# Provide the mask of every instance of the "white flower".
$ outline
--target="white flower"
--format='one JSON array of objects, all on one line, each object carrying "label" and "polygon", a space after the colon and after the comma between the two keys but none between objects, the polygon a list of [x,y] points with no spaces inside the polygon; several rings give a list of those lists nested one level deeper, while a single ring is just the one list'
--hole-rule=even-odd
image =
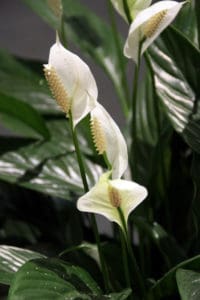
[{"label": "white flower", "polygon": [[96,106],[97,102],[98,92],[95,80],[88,66],[76,55],[64,48],[58,40],[51,48],[50,51],[49,60],[48,64],[44,66],[44,70],[46,78],[48,82],[53,95],[56,100],[63,111],[68,115],[70,109],[71,110],[73,121],[74,127],[79,122]]},{"label": "white flower", "polygon": [[125,171],[127,167],[128,163],[128,159],[127,146],[123,136],[119,128],[108,112],[104,109],[102,105],[98,103],[95,109],[91,111],[91,128],[94,142],[96,149],[99,154],[103,154],[106,153],[109,162],[112,167],[112,177],[113,179],[121,177]]},{"label": "white flower", "polygon": [[104,216],[112,222],[116,222],[123,229],[124,227],[121,220],[119,212],[119,207],[123,215],[127,225],[128,217],[133,210],[145,199],[148,194],[146,188],[134,182],[119,179],[109,180],[110,172],[108,172],[103,174],[100,178],[99,182],[87,193],[78,199],[77,206],[78,210],[91,213],[96,213]]},{"label": "white flower", "polygon": [[[132,18],[133,20],[137,14],[142,10],[146,8],[151,4],[152,0],[127,0],[127,4],[129,9],[130,15]],[[128,22],[127,17],[124,9],[123,0],[111,0],[112,3],[115,8],[122,17]]]},{"label": "white flower", "polygon": [[141,56],[149,46],[158,36],[174,19],[185,2],[180,3],[175,1],[160,1],[147,8],[139,13],[131,24],[127,40],[124,49],[124,55],[129,58],[132,58],[137,64],[140,44],[142,42],[141,52]]}]

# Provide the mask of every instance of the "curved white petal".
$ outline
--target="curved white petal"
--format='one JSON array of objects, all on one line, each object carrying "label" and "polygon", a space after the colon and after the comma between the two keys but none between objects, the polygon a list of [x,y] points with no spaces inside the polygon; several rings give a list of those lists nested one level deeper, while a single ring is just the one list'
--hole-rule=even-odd
[{"label": "curved white petal", "polygon": [[109,161],[112,166],[112,178],[114,179],[119,178],[122,176],[126,169],[128,164],[128,157],[127,146],[124,138],[119,128],[115,122],[109,114],[104,108],[101,104],[98,103],[95,109],[91,111],[91,117],[97,119],[100,125],[105,138],[105,142],[106,144],[105,146],[107,157]]},{"label": "curved white petal", "polygon": [[72,102],[72,114],[74,126],[82,119],[95,107],[97,102],[98,92],[95,80],[87,64],[76,55],[71,52],[63,47],[59,41],[52,46],[50,50],[49,61],[49,65],[54,67],[64,86],[69,97]]},{"label": "curved white petal", "polygon": [[122,226],[120,218],[117,209],[111,205],[108,192],[109,185],[109,181],[108,177],[110,176],[110,172],[107,172],[101,176],[99,182],[87,193],[78,199],[77,204],[78,211],[79,210],[85,212],[94,213],[102,215],[108,219],[112,222],[116,222],[120,226]]},{"label": "curved white petal", "polygon": [[[129,9],[131,17],[134,19],[137,14],[142,10],[149,6],[151,4],[152,0],[127,0],[127,2]],[[124,12],[123,0],[111,0],[112,3],[115,8],[122,17],[127,21],[128,21],[126,15],[125,10]]]},{"label": "curved white petal", "polygon": [[[141,51],[141,56],[149,46],[159,35],[175,18],[181,8],[185,3],[185,1],[180,3],[176,1],[160,1],[145,9],[138,14],[135,19],[132,23],[129,30],[128,37],[125,44],[124,51],[124,55],[129,58],[132,58],[137,64],[138,58],[139,44],[144,38]],[[146,37],[145,39],[144,32],[144,27],[147,23],[150,20],[157,14],[166,10],[166,13],[162,20],[159,24],[157,28],[153,33],[151,37]]]},{"label": "curved white petal", "polygon": [[117,179],[111,181],[111,185],[117,189],[118,189],[122,199],[121,208],[123,212],[126,222],[127,222],[129,214],[147,197],[148,193],[146,188],[145,187],[138,184],[136,182]]},{"label": "curved white petal", "polygon": [[112,222],[116,222],[120,226],[123,228],[123,226],[117,207],[114,207],[111,203],[109,192],[110,187],[115,188],[119,194],[120,200],[120,207],[124,215],[126,222],[128,221],[128,217],[131,212],[144,200],[147,195],[147,191],[146,188],[134,182],[119,179],[113,180],[109,180],[110,172],[107,172],[101,176],[99,182],[87,193],[83,196],[78,199],[77,204],[77,208],[81,211],[85,212],[96,213],[102,215],[108,219]]}]

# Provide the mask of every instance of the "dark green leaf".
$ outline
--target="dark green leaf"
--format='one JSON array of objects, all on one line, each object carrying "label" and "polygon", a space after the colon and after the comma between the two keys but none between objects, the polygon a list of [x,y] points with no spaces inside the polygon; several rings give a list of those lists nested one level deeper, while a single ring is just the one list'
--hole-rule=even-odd
[{"label": "dark green leaf", "polygon": [[101,297],[103,298],[99,298],[97,299],[96,297],[96,300],[102,300],[100,299],[105,300],[107,299],[110,300],[108,299],[113,300],[123,300],[128,299],[129,295],[130,297],[131,291],[130,289],[127,289],[123,291],[118,293],[113,293],[106,296]]},{"label": "dark green leaf", "polygon": [[7,219],[3,225],[3,227],[0,233],[0,238],[3,238],[8,240],[23,241],[30,244],[35,244],[39,235],[39,233],[37,229],[33,226],[25,222],[17,220]]},{"label": "dark green leaf", "polygon": [[130,288],[121,292],[107,295],[102,295],[101,289],[86,271],[79,267],[67,264],[63,261],[55,259],[36,259],[23,265],[16,274],[11,286],[8,299],[15,299],[20,298],[20,300],[33,299],[57,299],[61,300],[68,299],[75,300],[79,299],[92,300],[104,300],[108,299],[115,300],[123,300],[127,299],[131,292]]},{"label": "dark green leaf", "polygon": [[[23,101],[34,107],[36,109],[45,114],[56,114],[61,113],[57,105],[51,96],[48,88],[45,81],[44,77],[39,76],[37,73],[33,72],[28,68],[13,57],[2,50],[0,50],[0,93],[10,96]],[[43,68],[41,62],[41,70]]]},{"label": "dark green leaf", "polygon": [[20,269],[16,274],[11,286],[8,299],[14,299],[18,297],[22,300],[29,299],[65,299],[92,299],[87,295],[101,295],[101,290],[93,280],[88,273],[79,267],[69,265],[64,262],[60,260],[54,259],[36,259],[23,265]]},{"label": "dark green leaf", "polygon": [[[117,49],[112,31],[110,27],[87,8],[86,5],[81,5],[78,0],[63,0],[63,9],[65,24],[65,28],[67,39],[72,40],[81,50],[94,59],[94,61],[100,65],[110,78],[112,81],[120,98],[127,100],[124,92],[121,66],[118,57],[119,54]],[[38,14],[51,26],[56,29],[57,20],[55,20],[55,15],[48,5],[48,1],[44,0],[22,0]],[[125,64],[125,58],[123,57],[122,44],[121,42],[121,58],[122,64]]]},{"label": "dark green leaf", "polygon": [[175,27],[181,31],[198,49],[198,33],[197,20],[196,15],[195,0],[190,0],[190,3],[188,3],[185,5],[183,7],[176,18],[174,23]]},{"label": "dark green leaf", "polygon": [[197,21],[198,36],[198,44],[200,48],[200,10],[199,1],[197,0],[195,0],[195,10]]},{"label": "dark green leaf", "polygon": [[179,269],[178,269],[176,273],[177,284],[181,298],[181,300],[199,300],[200,298],[200,273],[194,272],[189,270]]},{"label": "dark green leaf", "polygon": [[15,247],[7,246],[0,246],[0,283],[6,284],[10,285],[15,273],[23,264],[32,259],[44,257],[42,254],[38,253],[28,250]]},{"label": "dark green leaf", "polygon": [[150,291],[147,299],[159,300],[164,299],[169,299],[167,298],[173,295],[176,294],[177,290],[176,280],[175,275],[176,277],[176,271],[181,268],[188,269],[190,269],[198,271],[200,268],[200,255],[199,255],[187,260],[182,262],[173,268],[160,279],[155,284]]},{"label": "dark green leaf", "polygon": [[146,236],[150,237],[151,239],[156,245],[161,253],[166,264],[168,268],[169,268],[180,262],[186,258],[186,257],[183,252],[183,251],[172,236],[165,231],[159,224],[155,222],[151,223],[140,217],[135,217],[134,216],[133,221],[137,226],[144,234]]},{"label": "dark green leaf", "polygon": [[[51,195],[67,199],[71,198],[71,192],[82,193],[82,182],[72,140],[71,136],[69,132],[68,124],[66,120],[60,121],[52,121],[48,123],[48,127],[51,134],[51,138],[49,141],[37,142],[25,147],[20,148],[18,151],[6,153],[0,157],[0,178],[6,181],[24,186]],[[101,167],[86,159],[85,162],[89,185],[92,186],[98,179],[102,171]],[[80,143],[84,152],[89,152],[85,138],[80,135]]]},{"label": "dark green leaf", "polygon": [[199,232],[200,224],[200,201],[199,203],[200,195],[200,182],[199,178],[200,174],[200,155],[194,152],[193,157],[191,173],[193,181],[194,187],[194,192],[192,205],[193,215],[193,221],[196,227],[194,231],[195,239],[193,247],[199,251],[200,239],[200,235],[199,237],[200,231]]},{"label": "dark green leaf", "polygon": [[[154,186],[152,182],[157,180],[162,181],[163,177],[162,172],[168,172],[170,158],[169,147],[169,137],[171,133],[171,129],[168,125],[168,121],[164,118],[162,110],[160,108],[155,89],[154,88],[154,83],[151,74],[151,70],[148,63],[147,63],[145,75],[139,90],[137,102],[136,126],[137,134],[137,153],[138,157],[139,173],[138,177],[142,184],[151,186],[150,188]],[[163,190],[164,186],[163,187],[164,182],[157,182],[156,189],[158,193],[158,187],[161,185],[160,189]],[[167,162],[165,165],[165,161]]]},{"label": "dark green leaf", "polygon": [[16,99],[11,97],[0,94],[0,115],[3,120],[3,124],[8,127],[12,130],[24,136],[31,137],[42,137],[46,139],[49,138],[49,132],[44,121],[40,115],[31,106]]},{"label": "dark green leaf", "polygon": [[150,58],[153,69],[155,73],[155,79],[157,91],[166,113],[168,116],[175,130],[184,137],[185,140],[195,151],[200,152],[200,141],[199,137],[200,133],[200,114],[199,107],[200,90],[198,80],[200,73],[200,52],[178,31],[172,28],[168,28],[150,49]]}]

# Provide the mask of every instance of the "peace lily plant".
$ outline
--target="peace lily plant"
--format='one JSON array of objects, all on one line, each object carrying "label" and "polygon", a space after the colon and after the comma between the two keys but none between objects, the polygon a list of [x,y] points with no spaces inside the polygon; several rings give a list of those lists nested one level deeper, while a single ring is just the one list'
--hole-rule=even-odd
[{"label": "peace lily plant", "polygon": [[138,56],[141,56],[145,51],[161,33],[166,27],[170,25],[177,15],[182,7],[186,2],[168,1],[160,1],[145,9],[140,12],[133,21],[130,26],[128,36],[125,44],[124,51],[124,55],[129,58],[133,59],[138,64]]},{"label": "peace lily plant", "polygon": [[[198,214],[199,193],[200,147],[199,138],[200,134],[198,110],[199,92],[198,82],[200,66],[200,31],[196,26],[200,19],[199,0],[184,1],[120,0],[107,0],[110,25],[106,24],[86,7],[83,0],[51,0],[31,1],[23,0],[56,30],[56,41],[50,49],[48,63],[44,64],[44,74],[35,73],[36,65],[11,59],[0,50],[0,115],[5,114],[2,119],[9,123],[9,111],[14,121],[11,128],[16,127],[23,132],[21,138],[16,137],[4,153],[4,139],[0,157],[0,179],[10,182],[20,185],[20,192],[23,187],[36,190],[39,198],[39,190],[43,193],[39,202],[34,193],[32,202],[27,204],[28,213],[23,211],[23,220],[17,223],[22,210],[7,225],[7,217],[15,210],[13,204],[4,206],[13,208],[0,223],[6,223],[5,229],[0,229],[0,239],[14,240],[10,229],[14,223],[14,238],[19,228],[24,238],[18,244],[28,244],[28,248],[33,249],[39,240],[40,249],[43,236],[48,246],[52,243],[51,256],[60,255],[56,259],[47,257],[49,249],[45,249],[45,255],[28,250],[8,246],[0,247],[0,283],[10,285],[8,300],[47,299],[96,299],[151,300],[174,299],[195,300],[200,274],[198,269],[200,248],[199,243],[200,224]],[[102,104],[111,99],[100,99],[95,77],[83,58],[85,54],[99,65],[112,82],[122,108],[123,130]],[[126,41],[121,37],[116,20],[115,10],[124,18],[127,31]],[[33,203],[41,209],[34,224],[33,218],[23,227]],[[126,66],[130,62],[126,58],[134,60],[133,83],[130,79],[131,68],[127,74]],[[14,73],[20,77],[14,82],[9,72],[14,61]],[[70,50],[71,41],[80,49],[79,56]],[[101,225],[106,221],[111,232],[102,234]],[[45,224],[45,230],[37,227],[38,223]],[[55,111],[56,102],[61,111]],[[17,106],[20,96],[23,101]],[[20,120],[18,127],[16,120],[19,116]],[[175,20],[180,11],[179,20]],[[52,236],[52,241],[47,240]]]}]

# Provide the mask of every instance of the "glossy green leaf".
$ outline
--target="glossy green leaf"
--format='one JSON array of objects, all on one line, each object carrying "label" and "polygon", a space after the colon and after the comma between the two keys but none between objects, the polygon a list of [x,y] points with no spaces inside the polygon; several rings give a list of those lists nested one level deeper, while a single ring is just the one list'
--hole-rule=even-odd
[{"label": "glossy green leaf", "polygon": [[199,1],[197,0],[195,0],[195,10],[197,22],[198,35],[198,39],[199,49],[200,47],[200,10]]},{"label": "glossy green leaf", "polygon": [[42,137],[48,140],[49,136],[49,132],[43,119],[36,110],[35,110],[28,104],[11,97],[0,94],[0,116],[2,121],[4,125],[12,130],[17,133],[24,136],[31,137]]},{"label": "glossy green leaf", "polygon": [[92,278],[86,271],[79,267],[68,264],[61,260],[55,259],[36,259],[23,265],[16,274],[11,286],[8,299],[14,299],[18,297],[22,300],[29,299],[60,299],[58,300],[71,299],[102,300],[106,299],[117,300],[127,299],[130,294],[131,290],[126,290],[120,293],[116,293],[103,296],[100,288]]},{"label": "glossy green leaf", "polygon": [[[101,299],[103,300],[107,300],[105,299],[110,300],[108,299],[113,300],[124,300],[129,299],[130,293],[131,295],[131,290],[129,289],[127,289],[121,292],[116,293],[112,293],[108,295],[104,295]],[[96,298],[93,299],[99,300],[101,300],[97,298]]]},{"label": "glossy green leaf", "polygon": [[97,284],[93,280],[88,273],[79,267],[73,266],[67,264],[63,261],[55,259],[36,259],[23,265],[20,269],[16,274],[11,286],[8,299],[14,299],[18,297],[22,300],[29,299],[50,299],[54,297],[56,299],[76,299],[80,296],[80,299],[88,299],[87,294],[101,295],[101,291]]},{"label": "glossy green leaf", "polygon": [[[154,87],[154,83],[152,77],[151,70],[147,61],[145,73],[142,83],[140,86],[138,95],[137,104],[136,124],[137,140],[138,172],[138,178],[143,185],[148,185],[150,189],[154,187],[152,181],[157,183],[156,188],[157,192],[159,191],[163,194],[164,185],[163,176],[162,172],[168,173],[169,163],[170,158],[169,145],[169,138],[171,133],[171,129],[168,124],[159,105],[158,99]],[[167,162],[165,165],[165,161]]]},{"label": "glossy green leaf", "polygon": [[148,295],[147,299],[150,300],[154,300],[167,299],[171,296],[177,293],[176,276],[176,271],[181,268],[186,269],[191,269],[195,271],[198,271],[200,267],[200,255],[199,255],[192,258],[182,262],[173,268],[160,279],[159,279],[151,289]]},{"label": "glossy green leaf", "polygon": [[[85,53],[94,59],[94,61],[100,65],[112,81],[120,98],[126,101],[127,96],[123,87],[124,83],[122,75],[121,64],[125,65],[125,59],[123,55],[122,44],[121,45],[121,50],[119,53],[115,43],[115,39],[112,32],[111,28],[84,5],[80,4],[79,0],[62,0],[66,35],[68,39],[72,41]],[[51,26],[56,30],[58,20],[56,20],[53,12],[49,6],[47,0],[22,0]],[[119,55],[121,55],[121,59],[119,59]]]},{"label": "glossy green leaf", "polygon": [[37,236],[38,238],[40,234],[36,227],[35,227],[31,224],[29,224],[23,221],[17,220],[12,220],[11,216],[10,218],[9,216],[6,221],[4,223],[0,232],[0,238],[4,240],[22,241],[25,243],[31,244],[36,244],[37,240]]},{"label": "glossy green leaf", "polygon": [[150,49],[150,59],[155,75],[156,89],[166,113],[176,131],[183,136],[185,140],[195,151],[200,152],[200,141],[199,137],[200,133],[200,118],[199,103],[200,87],[198,81],[200,74],[200,52],[178,31],[172,28],[168,28]]},{"label": "glossy green leaf", "polygon": [[[68,124],[66,120],[62,120],[58,121],[50,121],[48,124],[49,131],[51,132],[51,139],[48,141],[36,142],[21,148],[17,151],[8,152],[0,156],[0,178],[3,180],[45,193],[54,196],[69,199],[72,191],[78,193],[82,193],[82,182],[72,140],[71,134],[69,132]],[[85,162],[89,185],[93,186],[102,172],[102,168],[86,158]],[[89,151],[86,140],[80,135],[79,139],[84,153],[88,153]]]},{"label": "glossy green leaf", "polygon": [[175,27],[181,31],[198,49],[198,43],[199,45],[198,38],[198,33],[197,20],[196,16],[197,16],[195,9],[196,11],[195,4],[195,0],[190,0],[190,2],[183,6],[175,20],[175,22],[173,23]]},{"label": "glossy green leaf", "polygon": [[[16,60],[13,56],[8,54],[4,51],[0,49],[0,92],[8,96],[18,99],[27,103],[32,106],[36,109],[45,114],[60,114],[60,110],[55,102],[52,98],[49,90],[45,81],[44,77],[42,77],[20,62]],[[41,71],[43,67],[41,62]]]},{"label": "glossy green leaf", "polygon": [[195,272],[193,271],[181,269],[178,269],[176,273],[177,284],[181,298],[181,300],[199,300],[200,298],[200,273]]},{"label": "glossy green leaf", "polygon": [[42,254],[25,249],[9,246],[0,246],[0,283],[10,285],[14,276],[15,272],[17,272],[20,267],[28,261],[32,259],[45,257]]},{"label": "glossy green leaf", "polygon": [[182,261],[186,258],[183,251],[176,241],[162,226],[155,222],[151,223],[140,217],[135,217],[134,216],[133,221],[140,230],[153,241],[158,248],[162,255],[166,265],[169,268]]}]

